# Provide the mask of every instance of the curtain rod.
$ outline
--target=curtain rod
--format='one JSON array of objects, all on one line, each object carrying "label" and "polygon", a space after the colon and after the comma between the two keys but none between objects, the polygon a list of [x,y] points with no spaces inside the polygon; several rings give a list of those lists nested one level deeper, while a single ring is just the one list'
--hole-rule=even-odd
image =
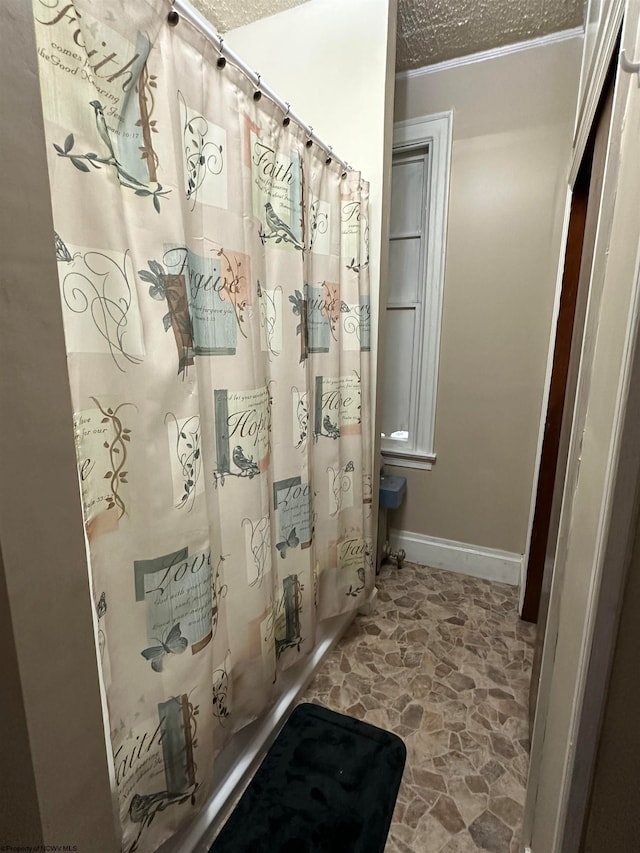
[{"label": "curtain rod", "polygon": [[327,153],[329,162],[333,160],[340,164],[345,171],[351,171],[352,167],[345,161],[334,154],[331,146],[326,145],[314,132],[312,126],[306,124],[290,107],[289,103],[284,101],[269,87],[262,82],[260,74],[252,71],[240,57],[231,49],[224,44],[224,37],[219,35],[213,26],[186,0],[171,0],[171,9],[168,20],[171,25],[175,26],[179,20],[171,17],[177,13],[203,34],[213,43],[224,59],[230,62],[243,73],[261,94],[265,96],[283,111],[284,118],[288,118],[301,127],[308,137],[307,145],[314,143]]}]

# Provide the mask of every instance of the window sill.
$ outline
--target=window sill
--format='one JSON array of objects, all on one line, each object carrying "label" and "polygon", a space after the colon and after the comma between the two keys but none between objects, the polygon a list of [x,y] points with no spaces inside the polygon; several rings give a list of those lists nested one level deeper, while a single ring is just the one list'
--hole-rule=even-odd
[{"label": "window sill", "polygon": [[396,467],[404,467],[423,470],[431,470],[436,460],[436,454],[404,453],[400,451],[393,451],[382,449],[382,455],[384,464]]}]

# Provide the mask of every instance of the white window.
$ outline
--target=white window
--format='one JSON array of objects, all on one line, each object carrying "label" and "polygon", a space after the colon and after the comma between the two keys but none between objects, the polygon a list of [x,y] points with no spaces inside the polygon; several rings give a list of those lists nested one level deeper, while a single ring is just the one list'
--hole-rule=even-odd
[{"label": "white window", "polygon": [[452,112],[396,123],[394,127],[388,294],[386,311],[381,413],[382,453],[390,464],[429,469],[436,458],[434,444],[435,412],[444,272],[445,240],[452,129]]}]

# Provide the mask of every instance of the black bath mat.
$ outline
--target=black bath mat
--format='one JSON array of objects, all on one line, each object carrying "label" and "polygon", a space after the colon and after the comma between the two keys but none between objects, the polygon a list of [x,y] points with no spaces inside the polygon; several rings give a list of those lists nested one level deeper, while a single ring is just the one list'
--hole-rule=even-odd
[{"label": "black bath mat", "polygon": [[389,732],[314,704],[301,704],[294,710],[211,849],[209,853],[383,853],[406,758],[406,748],[400,738]]}]

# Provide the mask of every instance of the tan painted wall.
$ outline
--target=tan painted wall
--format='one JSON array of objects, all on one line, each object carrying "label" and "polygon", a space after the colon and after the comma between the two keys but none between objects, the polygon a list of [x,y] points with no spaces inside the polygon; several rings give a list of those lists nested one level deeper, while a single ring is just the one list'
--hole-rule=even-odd
[{"label": "tan painted wall", "polygon": [[[55,254],[31,4],[20,0],[5,0],[0,38],[0,78],[3,84],[0,105],[0,226],[3,234],[0,269],[0,533],[0,619],[2,623],[2,741],[10,741],[1,752],[0,776],[11,791],[1,797],[2,827],[0,841],[22,845],[75,845],[79,853],[114,853],[119,847],[115,834],[101,703],[73,432],[72,415]],[[23,798],[19,808],[11,807],[16,796]]]},{"label": "tan painted wall", "polygon": [[397,79],[395,121],[454,109],[452,162],[435,438],[436,463],[431,471],[388,468],[408,478],[408,497],[391,524],[401,530],[518,553],[525,548],[554,299],[581,52],[581,38],[572,39],[421,76]]},{"label": "tan painted wall", "polygon": [[0,549],[0,646],[2,650],[2,700],[0,704],[0,731],[6,733],[0,740],[0,841],[5,844],[21,845],[28,841],[33,847],[43,843],[43,839],[36,784],[29,741],[29,737],[22,692],[6,583],[4,564]]}]

